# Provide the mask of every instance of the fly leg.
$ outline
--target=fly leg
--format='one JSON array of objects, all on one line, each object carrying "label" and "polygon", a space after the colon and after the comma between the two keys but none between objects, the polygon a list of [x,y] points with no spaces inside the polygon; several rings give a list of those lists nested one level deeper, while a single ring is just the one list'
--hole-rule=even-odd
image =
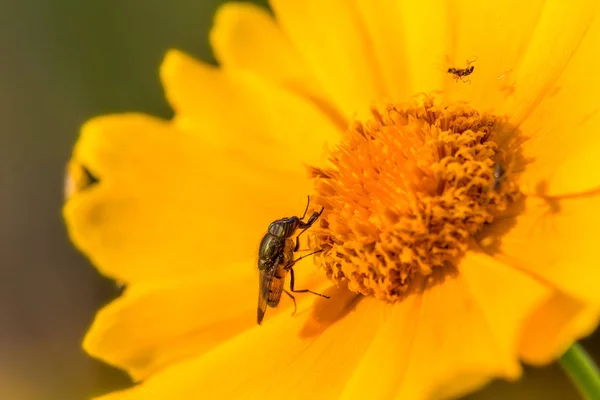
[{"label": "fly leg", "polygon": [[296,243],[293,251],[296,252],[299,250],[300,246],[300,244],[298,236],[296,238]]},{"label": "fly leg", "polygon": [[471,64],[478,60],[478,59],[477,55],[473,60],[468,60],[468,59],[466,60],[467,66],[468,68],[470,65]]},{"label": "fly leg", "polygon": [[292,316],[295,315],[295,314],[297,310],[296,300],[294,296],[286,290],[284,288],[284,293],[289,296],[292,300],[294,305],[294,310],[292,314]]},{"label": "fly leg", "polygon": [[303,230],[296,236],[296,244],[294,250],[296,253],[299,249],[299,236],[312,226],[314,223],[320,216],[324,210],[323,206],[319,212],[314,212],[306,223],[302,221],[305,217],[309,207],[310,203],[310,196],[307,196],[307,204],[303,214],[299,219],[299,223],[298,227]]},{"label": "fly leg", "polygon": [[311,226],[320,216],[323,212],[324,211],[324,207],[322,207],[320,211],[316,212],[313,213],[307,222],[300,221],[299,226],[299,228],[303,229],[301,233],[303,232]]},{"label": "fly leg", "polygon": [[[318,250],[317,250],[310,253],[302,256],[293,261],[283,268],[286,270],[292,270],[293,266],[299,261],[302,259],[315,254],[319,253],[323,251],[322,249]],[[297,240],[296,246],[297,248],[299,247],[299,243]]]},{"label": "fly leg", "polygon": [[324,207],[323,206],[319,212],[314,212],[311,216],[307,222],[300,221],[299,226],[302,230],[301,231],[296,237],[296,245],[294,251],[294,252],[298,251],[299,247],[299,236],[302,234],[313,225],[323,212],[324,211]]},{"label": "fly leg", "polygon": [[309,293],[322,297],[329,299],[330,297],[326,295],[315,292],[308,289],[294,289],[294,286],[295,280],[293,267],[289,269],[291,275],[290,278],[290,288],[291,292],[298,293]]}]

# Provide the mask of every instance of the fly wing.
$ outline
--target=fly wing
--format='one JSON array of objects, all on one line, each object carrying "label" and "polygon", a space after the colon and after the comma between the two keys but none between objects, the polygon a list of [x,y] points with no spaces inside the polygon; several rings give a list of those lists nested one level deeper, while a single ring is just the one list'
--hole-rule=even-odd
[{"label": "fly wing", "polygon": [[257,313],[257,323],[260,325],[264,317],[266,310],[269,297],[270,289],[272,281],[273,281],[276,269],[271,267],[260,271],[259,284],[259,291]]}]

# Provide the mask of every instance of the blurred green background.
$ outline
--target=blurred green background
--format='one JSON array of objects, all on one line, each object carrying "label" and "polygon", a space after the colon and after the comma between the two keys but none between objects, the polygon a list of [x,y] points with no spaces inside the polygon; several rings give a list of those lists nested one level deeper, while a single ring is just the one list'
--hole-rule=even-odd
[{"label": "blurred green background", "polygon": [[[100,277],[93,268],[69,243],[60,214],[64,168],[80,126],[86,119],[99,114],[127,111],[141,111],[168,118],[171,113],[163,97],[158,75],[158,67],[166,50],[175,47],[205,60],[213,60],[207,39],[214,11],[222,1],[210,0],[181,0],[172,3],[156,0],[49,0],[1,0],[0,44],[4,60],[0,65],[0,109],[2,125],[0,136],[1,189],[0,210],[0,400],[59,400],[82,399],[130,385],[126,375],[86,356],[80,348],[80,342],[97,309],[119,294],[112,283]],[[516,383],[495,382],[469,399],[577,399],[576,393],[557,365],[541,369],[529,369],[522,380]],[[600,359],[600,338],[583,342],[596,358]]]}]

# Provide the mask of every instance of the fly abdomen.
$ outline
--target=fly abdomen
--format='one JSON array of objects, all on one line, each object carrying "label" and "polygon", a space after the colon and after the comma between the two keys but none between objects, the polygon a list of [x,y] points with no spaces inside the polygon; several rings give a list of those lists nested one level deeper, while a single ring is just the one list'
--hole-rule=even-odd
[{"label": "fly abdomen", "polygon": [[268,306],[272,307],[276,307],[280,301],[284,286],[285,276],[285,271],[278,271],[278,273],[272,278],[267,297],[267,302]]}]

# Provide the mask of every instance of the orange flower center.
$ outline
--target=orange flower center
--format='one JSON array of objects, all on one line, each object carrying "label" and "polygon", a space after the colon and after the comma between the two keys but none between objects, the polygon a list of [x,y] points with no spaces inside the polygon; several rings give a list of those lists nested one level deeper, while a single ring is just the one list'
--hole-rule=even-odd
[{"label": "orange flower center", "polygon": [[499,146],[505,136],[506,126],[498,116],[483,115],[464,104],[437,106],[431,98],[404,105],[389,105],[383,110],[372,109],[373,119],[365,122],[356,122],[330,156],[331,167],[311,169],[317,194],[314,201],[326,208],[318,228],[311,231],[310,246],[324,251],[316,256],[317,263],[325,270],[328,278],[336,283],[347,282],[350,290],[391,302],[399,301],[412,289],[418,289],[425,282],[439,276],[439,272],[452,268],[467,249],[470,238],[494,220],[494,216],[515,200],[519,192],[509,173],[511,160],[507,160],[507,152]]}]

